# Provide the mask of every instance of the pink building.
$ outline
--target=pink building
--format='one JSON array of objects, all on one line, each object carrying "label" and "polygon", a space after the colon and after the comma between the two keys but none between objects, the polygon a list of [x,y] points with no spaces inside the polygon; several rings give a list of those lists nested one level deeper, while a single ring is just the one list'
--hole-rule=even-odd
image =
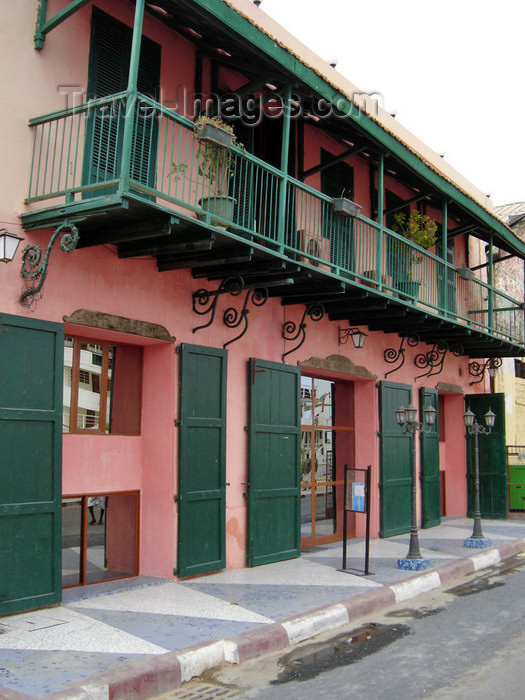
[{"label": "pink building", "polygon": [[[417,520],[420,527],[433,527],[443,515],[465,515],[472,507],[463,417],[466,393],[475,412],[491,404],[498,420],[485,452],[497,467],[482,474],[483,516],[506,516],[506,480],[499,460],[504,432],[504,403],[481,370],[491,358],[525,355],[523,304],[495,288],[493,248],[523,259],[525,246],[492,212],[487,198],[343,77],[282,29],[249,0],[41,0],[37,18],[33,0],[1,4],[0,19],[8,45],[0,70],[4,96],[2,151],[5,177],[0,194],[0,227],[24,238],[12,262],[2,267],[0,350],[2,354],[0,493],[1,613],[59,602],[62,587],[139,574],[183,577],[297,557],[303,548],[342,538],[345,468],[358,484],[371,466],[370,516],[374,538],[408,532],[411,522],[412,449],[394,416],[399,405],[436,408],[436,426],[417,441]],[[216,145],[193,127],[201,114],[218,117],[235,132],[234,145]],[[412,228],[436,230],[428,249],[402,235],[412,211]],[[349,510],[349,537],[364,536],[365,516]],[[481,264],[471,252],[487,246],[489,264]],[[364,346],[356,349],[357,331],[366,334]]]}]

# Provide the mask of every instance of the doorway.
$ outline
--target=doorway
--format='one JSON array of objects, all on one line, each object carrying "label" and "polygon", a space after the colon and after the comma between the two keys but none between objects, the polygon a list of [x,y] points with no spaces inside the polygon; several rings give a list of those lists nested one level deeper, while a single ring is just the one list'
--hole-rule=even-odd
[{"label": "doorway", "polygon": [[[344,475],[344,465],[355,467],[355,443],[353,383],[302,375],[301,383],[301,546],[305,548],[342,539]],[[355,534],[355,523],[353,519],[348,525],[350,535]]]},{"label": "doorway", "polygon": [[64,497],[62,501],[62,587],[65,588],[130,577],[138,575],[138,522],[139,492],[127,492],[125,493],[99,494]]}]

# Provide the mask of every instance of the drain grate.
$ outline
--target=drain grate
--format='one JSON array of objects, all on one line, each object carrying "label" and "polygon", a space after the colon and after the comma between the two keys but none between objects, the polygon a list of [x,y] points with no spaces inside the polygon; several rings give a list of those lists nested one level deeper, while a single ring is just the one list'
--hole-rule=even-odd
[{"label": "drain grate", "polygon": [[155,700],[213,700],[217,698],[224,700],[236,697],[240,694],[238,689],[198,682],[190,682],[177,689],[159,696]]}]

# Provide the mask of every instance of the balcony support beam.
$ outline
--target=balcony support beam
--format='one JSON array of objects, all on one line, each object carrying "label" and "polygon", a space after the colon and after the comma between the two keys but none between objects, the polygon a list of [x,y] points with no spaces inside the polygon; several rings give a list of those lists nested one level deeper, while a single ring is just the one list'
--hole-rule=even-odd
[{"label": "balcony support beam", "polygon": [[493,289],[494,279],[494,255],[493,236],[491,232],[489,241],[488,260],[488,282],[489,286],[488,293],[488,326],[491,330],[493,327],[494,293]]},{"label": "balcony support beam", "polygon": [[280,185],[279,217],[278,226],[279,253],[284,253],[285,224],[287,207],[287,198],[289,183],[289,170],[288,166],[291,124],[291,85],[287,85],[285,93],[283,115],[282,143],[281,150],[281,165],[282,179]]},{"label": "balcony support beam", "polygon": [[385,216],[395,213],[404,209],[412,204],[417,203],[421,201],[430,199],[431,195],[430,192],[426,194],[422,194],[405,201],[400,205],[390,209],[386,210],[384,213]]},{"label": "balcony support beam", "polygon": [[46,22],[47,8],[47,0],[40,0],[37,13],[37,20],[34,38],[34,48],[41,51],[44,47],[45,35],[78,10],[92,0],[72,0],[69,4]]},{"label": "balcony support beam", "polygon": [[444,198],[442,206],[442,255],[444,263],[444,271],[442,289],[442,295],[441,304],[446,314],[448,310],[448,285],[449,275],[448,252],[448,201]]},{"label": "balcony support beam", "polygon": [[356,155],[365,150],[365,146],[361,146],[363,147],[354,148],[346,150],[345,152],[337,156],[334,156],[329,162],[315,166],[302,173],[302,177],[299,179],[303,180],[334,165],[345,160],[351,156]]},{"label": "balcony support beam", "polygon": [[377,221],[379,226],[377,234],[376,265],[377,289],[381,292],[383,287],[382,280],[383,261],[384,217],[384,154],[382,150],[379,155],[377,173]]},{"label": "balcony support beam", "polygon": [[136,0],[132,42],[128,78],[126,112],[123,137],[120,186],[125,192],[129,190],[131,155],[137,98],[137,90],[140,54],[141,49],[143,24],[145,8],[145,0]]}]

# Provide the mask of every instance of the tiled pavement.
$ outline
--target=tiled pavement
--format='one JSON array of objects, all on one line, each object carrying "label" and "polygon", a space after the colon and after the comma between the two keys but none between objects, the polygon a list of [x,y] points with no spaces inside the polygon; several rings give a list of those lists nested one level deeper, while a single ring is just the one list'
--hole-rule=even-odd
[{"label": "tiled pavement", "polygon": [[[0,618],[0,698],[42,697],[57,693],[100,673],[131,670],[137,662],[218,639],[230,639],[242,633],[261,629],[272,623],[394,584],[413,577],[413,572],[397,569],[397,559],[406,556],[409,541],[408,534],[383,540],[372,540],[370,548],[370,577],[342,571],[342,543],[310,549],[297,559],[250,569],[233,570],[182,582],[142,577],[65,590],[61,606]],[[440,526],[419,532],[422,554],[431,558],[432,569],[479,554],[464,547],[462,541],[472,533],[472,520],[447,518]],[[483,521],[484,534],[492,539],[492,546],[497,548],[510,542],[525,539],[525,521]],[[346,568],[360,570],[364,569],[364,544],[362,540],[350,540]]]}]

